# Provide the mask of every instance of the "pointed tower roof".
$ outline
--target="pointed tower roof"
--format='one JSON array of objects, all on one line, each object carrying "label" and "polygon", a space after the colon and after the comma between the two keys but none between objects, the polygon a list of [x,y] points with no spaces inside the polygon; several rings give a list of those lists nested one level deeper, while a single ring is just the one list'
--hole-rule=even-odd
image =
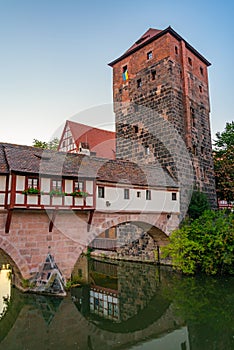
[{"label": "pointed tower roof", "polygon": [[184,42],[186,47],[202,61],[208,66],[212,65],[204,57],[176,32],[170,26],[165,29],[161,30],[150,28],[121,56],[110,63],[108,65],[112,67],[117,63],[143,47],[153,41],[156,40],[164,35],[169,33],[179,41],[183,41]]},{"label": "pointed tower roof", "polygon": [[141,44],[145,44],[151,39],[161,32],[162,30],[155,29],[151,28],[150,28],[132,45],[125,53],[125,54],[129,52],[130,52],[136,48]]}]

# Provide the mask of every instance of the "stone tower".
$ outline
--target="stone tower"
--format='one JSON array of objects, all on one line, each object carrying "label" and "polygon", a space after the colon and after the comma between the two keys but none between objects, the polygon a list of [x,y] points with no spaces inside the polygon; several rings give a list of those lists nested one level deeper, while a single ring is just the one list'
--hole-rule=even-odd
[{"label": "stone tower", "polygon": [[[210,111],[207,67],[211,64],[203,56],[170,27],[163,30],[150,29],[121,56],[109,64],[113,69],[113,88],[114,110],[116,117],[116,134],[117,142],[116,156],[134,161],[142,164],[159,162],[180,184],[180,179],[192,177],[194,187],[207,194],[212,207],[216,207],[216,200],[209,116]],[[184,148],[189,156],[192,170],[192,175],[185,171],[179,172],[178,168],[183,169],[184,163],[180,148],[177,149],[178,139],[183,140]]]}]

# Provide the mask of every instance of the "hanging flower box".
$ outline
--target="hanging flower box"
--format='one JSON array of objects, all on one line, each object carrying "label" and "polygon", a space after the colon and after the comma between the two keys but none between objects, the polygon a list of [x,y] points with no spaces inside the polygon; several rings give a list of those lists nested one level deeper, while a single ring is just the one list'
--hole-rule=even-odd
[{"label": "hanging flower box", "polygon": [[78,191],[80,190],[76,191],[69,194],[74,197],[79,197],[86,198],[89,194],[90,193],[83,191]]},{"label": "hanging flower box", "polygon": [[63,197],[67,194],[66,193],[62,191],[58,190],[51,190],[49,193],[50,196],[53,197],[51,196]]},{"label": "hanging flower box", "polygon": [[40,195],[44,193],[38,188],[29,188],[27,189],[23,191],[22,190],[22,194],[29,195]]}]

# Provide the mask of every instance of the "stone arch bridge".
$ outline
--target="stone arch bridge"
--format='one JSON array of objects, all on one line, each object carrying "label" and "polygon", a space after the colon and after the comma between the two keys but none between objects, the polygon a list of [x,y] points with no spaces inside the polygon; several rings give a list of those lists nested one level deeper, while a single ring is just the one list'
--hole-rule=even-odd
[{"label": "stone arch bridge", "polygon": [[154,240],[158,246],[165,245],[172,230],[178,227],[179,221],[177,214],[159,213],[134,213],[126,212],[108,213],[95,211],[91,213],[88,211],[73,211],[59,210],[56,217],[52,211],[32,210],[23,211],[19,209],[13,211],[12,216],[11,227],[9,233],[5,233],[5,226],[7,218],[7,213],[3,209],[0,213],[0,249],[7,254],[17,270],[24,279],[28,279],[34,276],[40,269],[45,261],[48,251],[53,255],[56,263],[66,280],[70,277],[75,264],[82,252],[85,252],[90,242],[106,230],[124,223],[133,223],[147,232]]}]

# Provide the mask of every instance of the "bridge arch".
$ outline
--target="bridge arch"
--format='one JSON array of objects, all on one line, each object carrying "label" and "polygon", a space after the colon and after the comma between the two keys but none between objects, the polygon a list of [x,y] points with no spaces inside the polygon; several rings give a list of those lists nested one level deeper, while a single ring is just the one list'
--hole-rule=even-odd
[{"label": "bridge arch", "polygon": [[23,278],[27,279],[31,276],[29,268],[28,263],[25,258],[21,255],[18,249],[10,242],[4,237],[0,237],[0,252],[2,251],[9,261],[9,263],[11,266],[13,270],[14,274],[18,281]]}]

